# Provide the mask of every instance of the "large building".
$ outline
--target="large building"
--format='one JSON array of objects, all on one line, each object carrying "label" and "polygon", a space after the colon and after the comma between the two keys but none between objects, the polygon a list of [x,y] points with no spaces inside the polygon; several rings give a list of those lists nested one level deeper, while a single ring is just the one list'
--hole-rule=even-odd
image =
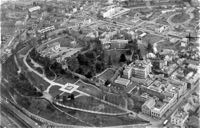
[{"label": "large building", "polygon": [[130,79],[132,76],[132,66],[125,66],[125,70],[124,68],[122,77],[128,79]]},{"label": "large building", "polygon": [[105,12],[103,13],[103,17],[106,18],[112,18],[120,16],[129,12],[130,10],[130,9],[119,7],[113,7],[111,8]]},{"label": "large building", "polygon": [[43,29],[37,31],[42,34],[50,31],[55,30],[55,26],[50,26]]},{"label": "large building", "polygon": [[150,72],[151,72],[151,68],[152,66],[150,61],[148,60],[136,60],[135,63],[132,64],[133,70],[132,71],[133,77],[144,79],[146,79]]},{"label": "large building", "polygon": [[184,124],[188,117],[189,116],[187,112],[186,112],[182,109],[177,109],[171,116],[171,123],[176,125],[182,128],[184,128]]},{"label": "large building", "polygon": [[165,91],[167,92],[163,92],[165,96],[166,97],[162,100],[164,101],[158,100],[160,99],[156,97],[152,98],[152,97],[147,100],[142,106],[142,111],[143,113],[148,115],[154,118],[161,118],[166,112],[168,110],[174,105],[177,100],[177,95],[178,94],[169,92]]}]

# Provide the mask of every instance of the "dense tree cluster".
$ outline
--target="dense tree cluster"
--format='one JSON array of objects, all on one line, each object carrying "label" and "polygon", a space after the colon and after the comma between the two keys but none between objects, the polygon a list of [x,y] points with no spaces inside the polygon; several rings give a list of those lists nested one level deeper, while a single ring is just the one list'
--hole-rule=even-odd
[{"label": "dense tree cluster", "polygon": [[12,82],[14,89],[15,89],[21,93],[22,94],[26,96],[38,96],[38,97],[42,96],[42,93],[36,89],[33,85],[29,83],[28,79],[22,74],[21,75],[20,73],[19,78],[14,78],[13,76],[12,81]]},{"label": "dense tree cluster", "polygon": [[[88,78],[90,78],[96,74],[104,70],[105,69],[105,65],[103,61],[104,59],[104,55],[101,44],[100,40],[97,38],[93,39],[88,41],[90,44],[86,51],[86,52],[81,53],[74,57],[68,58],[66,58],[66,63],[65,61],[64,65],[67,65],[67,69],[68,69],[71,71],[78,73],[87,77]],[[68,70],[64,70],[62,64],[55,61],[56,60],[51,60],[47,57],[41,57],[41,56],[34,48],[30,53],[30,57],[35,61],[40,64],[44,66],[45,74],[50,77],[54,76],[55,75],[54,72],[55,72],[57,76],[65,74],[67,71]]]},{"label": "dense tree cluster", "polygon": [[65,74],[65,71],[62,67],[62,65],[54,60],[50,60],[48,57],[44,57],[40,56],[40,54],[34,49],[29,53],[31,54],[29,54],[32,59],[38,63],[44,66],[44,70],[46,75],[49,77],[54,77],[55,74],[53,73],[55,72],[57,76]]}]

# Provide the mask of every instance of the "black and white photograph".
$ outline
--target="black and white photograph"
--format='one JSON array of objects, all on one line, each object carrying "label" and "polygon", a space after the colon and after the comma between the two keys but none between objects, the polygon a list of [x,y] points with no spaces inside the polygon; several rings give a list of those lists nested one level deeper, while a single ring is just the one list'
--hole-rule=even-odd
[{"label": "black and white photograph", "polygon": [[0,0],[0,21],[1,25],[0,30],[1,36],[0,47],[0,128],[200,128],[200,11],[200,0]]}]

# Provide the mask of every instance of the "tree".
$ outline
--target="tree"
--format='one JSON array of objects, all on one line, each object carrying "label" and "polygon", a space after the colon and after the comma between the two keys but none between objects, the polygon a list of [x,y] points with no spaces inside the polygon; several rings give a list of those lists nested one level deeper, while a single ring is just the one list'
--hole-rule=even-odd
[{"label": "tree", "polygon": [[78,60],[80,65],[88,65],[88,61],[89,61],[87,57],[85,55],[79,54],[77,57]]},{"label": "tree", "polygon": [[103,63],[99,61],[97,61],[96,66],[96,71],[97,73],[101,72],[104,68],[104,63]]},{"label": "tree", "polygon": [[132,54],[131,50],[127,50],[126,53],[126,55],[131,55]]},{"label": "tree", "polygon": [[126,58],[124,54],[121,54],[119,62],[125,62],[126,60]]},{"label": "tree", "polygon": [[106,86],[108,86],[111,82],[108,80],[106,80],[105,85]]},{"label": "tree", "polygon": [[137,39],[132,40],[128,41],[127,49],[128,48],[131,50],[137,51],[138,50],[138,46]]},{"label": "tree", "polygon": [[31,104],[28,98],[24,97],[25,98],[21,98],[20,101],[19,101],[22,106],[27,109],[29,108]]},{"label": "tree", "polygon": [[90,52],[85,53],[86,57],[90,58],[91,59],[96,59],[96,53],[92,51]]},{"label": "tree", "polygon": [[71,94],[67,97],[71,100],[74,100],[75,98],[74,94]]},{"label": "tree", "polygon": [[108,61],[108,66],[111,66],[112,64],[111,56],[109,56]]},{"label": "tree", "polygon": [[147,49],[146,49],[149,53],[153,52],[153,48],[152,44],[148,42]]},{"label": "tree", "polygon": [[78,69],[80,65],[79,66],[79,62],[77,58],[73,57],[74,58],[70,58],[68,61],[68,66],[70,70],[75,71]]}]

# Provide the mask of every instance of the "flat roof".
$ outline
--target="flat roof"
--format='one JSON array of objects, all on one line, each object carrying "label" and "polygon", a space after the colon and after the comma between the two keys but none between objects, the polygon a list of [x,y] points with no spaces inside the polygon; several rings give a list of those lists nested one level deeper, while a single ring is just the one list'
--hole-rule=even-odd
[{"label": "flat roof", "polygon": [[123,78],[119,77],[114,81],[114,82],[118,84],[124,85],[127,86],[130,82],[130,80],[128,79]]}]

